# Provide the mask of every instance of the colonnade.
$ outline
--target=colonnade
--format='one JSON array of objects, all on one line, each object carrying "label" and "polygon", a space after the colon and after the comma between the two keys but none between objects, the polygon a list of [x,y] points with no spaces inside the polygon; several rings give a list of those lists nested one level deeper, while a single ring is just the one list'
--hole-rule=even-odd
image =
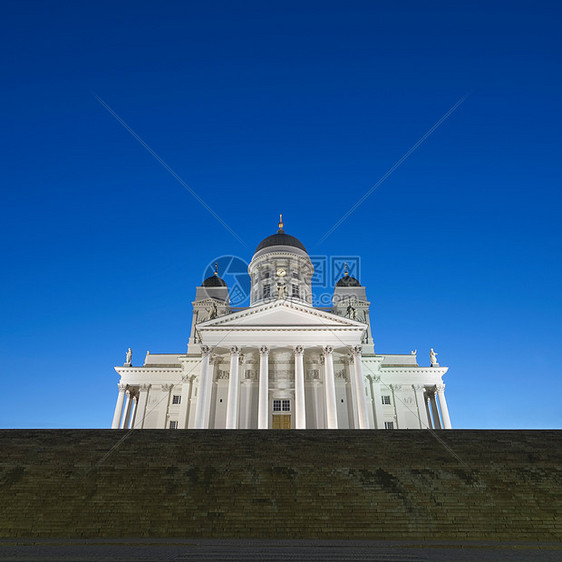
[{"label": "colonnade", "polygon": [[[199,386],[199,394],[197,400],[194,426],[197,430],[209,428],[210,410],[210,400],[213,377],[213,370],[210,366],[211,348],[201,345],[202,359]],[[226,414],[226,429],[237,429],[239,420],[240,361],[241,349],[237,346],[231,346],[230,351],[230,362]],[[353,363],[350,376],[354,399],[354,408],[357,413],[358,427],[362,429],[369,429],[364,380],[362,369],[361,346],[351,348]],[[332,346],[323,346],[322,351],[324,370],[324,377],[326,424],[327,429],[338,429],[336,391]],[[298,345],[293,348],[295,373],[294,388],[295,395],[294,406],[294,429],[306,429],[306,409],[304,359],[305,347]],[[261,346],[259,350],[260,358],[259,364],[258,415],[258,429],[268,429],[270,425],[269,396],[269,356],[270,350],[268,346]]]},{"label": "colonnade", "polygon": [[[444,385],[437,385],[430,388],[426,388],[424,394],[425,407],[429,426],[434,429],[451,429],[451,423],[447,404],[444,393]],[[437,402],[440,404],[438,409]]]},{"label": "colonnade", "polygon": [[[210,347],[202,345],[201,350],[201,365],[197,395],[194,397],[196,375],[186,375],[182,377],[179,419],[174,426],[181,429],[188,428],[188,418],[192,420],[195,429],[209,429],[214,375],[213,360]],[[311,400],[309,404],[316,415],[315,428],[323,426],[328,429],[338,429],[336,387],[332,346],[323,346],[321,352],[321,362],[323,366],[323,378],[314,378]],[[416,410],[420,428],[441,429],[451,429],[451,422],[444,392],[445,384],[412,384],[415,399],[412,407],[408,407],[412,398],[404,398],[406,409],[411,411]],[[119,392],[112,422],[112,429],[139,429],[144,427],[150,384],[133,385],[119,384]],[[370,427],[361,351],[361,345],[349,349],[351,358],[349,376],[351,390],[353,427],[366,430]],[[403,422],[409,426],[397,409],[402,384],[389,384],[388,388],[392,394],[394,417],[385,412],[381,399],[381,378],[379,374],[366,376],[372,403],[372,419],[373,429],[383,429],[389,425],[388,420],[395,419],[395,428],[401,428]],[[241,348],[232,345],[230,352],[225,427],[230,430],[248,426],[248,420],[239,421]],[[305,394],[305,372],[304,363],[305,347],[298,345],[293,348],[294,368],[294,406],[292,426],[296,429],[307,429],[307,404]],[[271,428],[272,418],[269,383],[270,374],[269,365],[270,348],[262,345],[259,350],[258,404],[257,429]],[[168,402],[156,420],[156,427],[167,427],[167,416],[172,385],[167,383],[161,388],[168,393]],[[190,415],[190,406],[195,401],[195,416]],[[319,412],[324,419],[317,417]]]},{"label": "colonnade", "polygon": [[143,425],[150,384],[144,384],[137,386],[131,386],[124,384],[118,384],[119,392],[112,423],[112,429],[140,429]]}]

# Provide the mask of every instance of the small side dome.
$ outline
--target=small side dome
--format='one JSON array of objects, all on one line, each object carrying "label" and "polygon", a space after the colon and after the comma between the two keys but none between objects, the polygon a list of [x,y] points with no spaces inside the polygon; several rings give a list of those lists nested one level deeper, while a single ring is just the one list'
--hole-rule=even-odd
[{"label": "small side dome", "polygon": [[204,280],[201,286],[204,287],[227,287],[226,283],[223,279],[218,276],[218,263],[215,263],[215,270],[213,275],[209,277]]},{"label": "small side dome", "polygon": [[221,278],[216,275],[214,275],[204,280],[201,286],[204,287],[227,287],[227,285],[225,281]]},{"label": "small side dome", "polygon": [[336,287],[361,287],[360,282],[356,278],[349,276],[347,263],[344,264],[345,268],[344,276],[336,283]]},{"label": "small side dome", "polygon": [[359,287],[361,286],[360,282],[356,279],[350,276],[344,276],[336,283],[336,287]]}]

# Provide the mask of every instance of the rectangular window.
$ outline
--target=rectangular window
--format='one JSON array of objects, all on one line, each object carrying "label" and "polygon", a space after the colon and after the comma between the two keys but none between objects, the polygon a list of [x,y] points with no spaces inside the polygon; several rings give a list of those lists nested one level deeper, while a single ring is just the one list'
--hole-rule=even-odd
[{"label": "rectangular window", "polygon": [[390,396],[388,395],[384,395],[382,396],[381,397],[383,406],[384,405],[390,405],[391,403]]},{"label": "rectangular window", "polygon": [[290,412],[290,400],[286,399],[280,400],[281,399],[276,399],[274,400],[273,401],[273,411],[276,412]]},{"label": "rectangular window", "polygon": [[269,285],[264,285],[263,290],[263,298],[269,298],[271,294],[271,286]]},{"label": "rectangular window", "polygon": [[169,424],[170,429],[177,429],[178,427],[178,421],[170,421],[170,426]]},{"label": "rectangular window", "polygon": [[270,277],[270,273],[267,271],[263,273],[263,279],[268,279]]},{"label": "rectangular window", "polygon": [[181,402],[181,395],[173,395],[172,398],[172,404],[180,404]]},{"label": "rectangular window", "polygon": [[295,284],[296,285],[292,285],[292,297],[300,298],[299,291],[299,286]]},{"label": "rectangular window", "polygon": [[293,272],[292,275],[293,279],[297,279],[299,278],[299,274],[297,272]]},{"label": "rectangular window", "polygon": [[394,423],[392,422],[385,422],[385,429],[394,429]]}]

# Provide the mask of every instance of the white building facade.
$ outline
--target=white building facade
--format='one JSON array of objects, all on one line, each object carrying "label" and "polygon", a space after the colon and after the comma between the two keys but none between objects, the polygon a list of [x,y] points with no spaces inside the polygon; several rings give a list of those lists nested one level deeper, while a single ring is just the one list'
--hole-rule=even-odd
[{"label": "white building facade", "polygon": [[120,376],[118,396],[112,426],[116,429],[400,429],[451,429],[443,382],[447,368],[439,366],[432,349],[429,367],[419,367],[415,351],[401,356],[375,353],[366,288],[346,273],[336,284],[331,308],[313,307],[311,281],[314,269],[305,247],[297,238],[285,233],[281,222],[278,232],[259,243],[248,269],[251,280],[250,307],[234,308],[229,305],[229,289],[216,271],[197,288],[187,353],[169,354],[147,354],[143,366],[133,366],[130,349],[125,365],[114,368]]}]

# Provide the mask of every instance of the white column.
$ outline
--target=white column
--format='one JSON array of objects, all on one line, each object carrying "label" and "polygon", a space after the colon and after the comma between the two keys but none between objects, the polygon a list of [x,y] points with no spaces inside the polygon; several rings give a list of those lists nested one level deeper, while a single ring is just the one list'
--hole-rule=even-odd
[{"label": "white column", "polygon": [[434,426],[433,423],[430,410],[429,403],[430,399],[428,393],[427,395],[427,391],[425,391],[424,394],[424,400],[426,413],[428,421],[429,429],[433,429]]},{"label": "white column", "polygon": [[319,380],[312,380],[313,412],[314,410],[315,429],[319,429],[323,428],[323,419],[321,416],[321,386]]},{"label": "white column", "polygon": [[130,422],[129,426],[132,430],[135,426],[135,422],[138,409],[139,397],[139,391],[137,387],[134,391],[130,391],[132,394],[132,410],[130,418]]},{"label": "white column", "polygon": [[[349,355],[349,361],[344,362],[347,366],[348,383],[351,393],[352,397],[351,408],[351,412],[350,412],[353,422],[350,428],[357,429],[359,428],[359,424],[357,402],[357,394],[356,387],[354,383],[354,376],[353,355]],[[348,408],[349,411],[349,405]]]},{"label": "white column", "polygon": [[428,417],[428,411],[426,403],[424,391],[425,387],[420,384],[412,385],[415,395],[416,399],[417,411],[419,422],[420,429],[424,429],[431,428],[431,423]]},{"label": "white column", "polygon": [[268,366],[269,348],[266,346],[261,346],[259,350],[260,354],[259,390],[258,401],[258,429],[269,429],[269,381]]},{"label": "white column", "polygon": [[156,428],[161,429],[169,429],[169,413],[172,391],[174,384],[165,383],[161,385],[160,390],[163,394],[163,396],[160,400],[156,399],[158,407],[157,411],[157,415]]},{"label": "white column", "polygon": [[203,345],[201,347],[202,357],[201,370],[199,380],[198,396],[197,398],[195,420],[195,429],[207,429],[209,422],[209,412],[207,406],[208,401],[207,399],[207,395],[210,391],[212,380],[212,375],[209,371],[210,347]]},{"label": "white column", "polygon": [[444,429],[450,429],[452,428],[449,414],[444,392],[445,385],[437,385],[436,388],[437,397],[438,397],[442,420]]},{"label": "white column", "polygon": [[357,413],[359,425],[359,429],[369,429],[367,410],[366,397],[362,365],[362,346],[360,345],[352,348],[354,366],[352,379],[355,390],[357,405]]},{"label": "white column", "polygon": [[253,390],[255,386],[252,378],[243,378],[241,383],[240,396],[239,407],[240,411],[239,416],[239,425],[241,429],[251,429],[252,417],[252,398]]},{"label": "white column", "polygon": [[112,425],[112,429],[118,429],[123,412],[123,407],[126,389],[126,385],[122,384],[118,384],[119,392],[113,418]]},{"label": "white column", "polygon": [[435,388],[428,394],[431,406],[431,409],[433,416],[434,429],[442,429],[441,421],[436,401],[435,394]]},{"label": "white column", "polygon": [[189,410],[192,388],[193,377],[189,375],[183,375],[182,378],[182,383],[181,400],[179,414],[179,421],[178,425],[180,429],[188,429],[188,422]]},{"label": "white column", "polygon": [[306,429],[306,413],[305,396],[304,373],[304,349],[301,345],[294,348],[295,360],[295,429]]},{"label": "white column", "polygon": [[398,414],[398,406],[396,396],[396,392],[401,391],[402,385],[391,384],[389,387],[391,389],[392,395],[391,399],[394,412],[394,417],[396,424],[396,429],[401,429],[402,427],[400,418]]},{"label": "white column", "polygon": [[124,414],[122,420],[121,419],[120,429],[127,429],[129,420],[131,405],[131,398],[132,398],[129,390],[127,390],[126,395],[126,399],[124,409]]},{"label": "white column", "polygon": [[381,378],[378,374],[372,377],[372,390],[373,402],[374,416],[376,429],[385,429],[383,412],[382,397],[380,388],[381,384]]},{"label": "white column", "polygon": [[323,348],[324,360],[324,381],[326,405],[326,413],[327,429],[338,429],[337,416],[337,408],[333,360],[333,346],[326,346]]},{"label": "white column", "polygon": [[239,380],[239,362],[240,350],[236,345],[230,348],[231,354],[229,380],[227,399],[226,424],[226,429],[237,429],[238,425]]},{"label": "white column", "polygon": [[141,429],[143,428],[147,402],[150,385],[148,384],[140,385],[137,398],[137,404],[133,427],[136,429]]}]

